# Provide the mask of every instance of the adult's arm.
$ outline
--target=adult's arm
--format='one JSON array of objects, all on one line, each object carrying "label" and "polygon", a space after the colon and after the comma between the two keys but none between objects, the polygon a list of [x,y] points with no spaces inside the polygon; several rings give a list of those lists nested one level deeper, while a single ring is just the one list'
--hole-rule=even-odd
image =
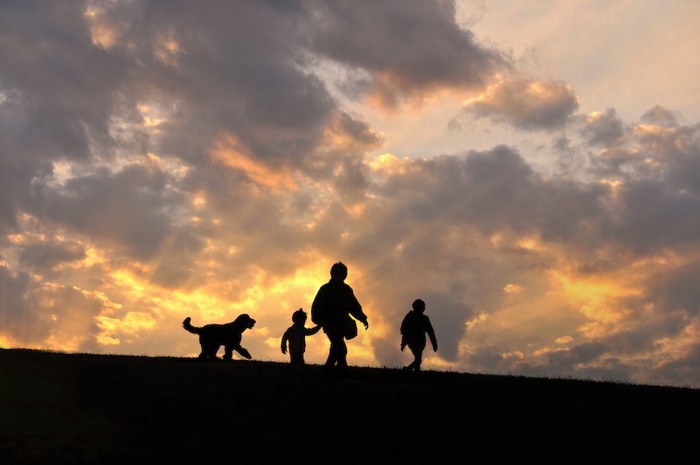
[{"label": "adult's arm", "polygon": [[363,323],[366,330],[368,327],[368,318],[364,313],[361,305],[355,296],[353,291],[351,287],[346,285],[345,288],[345,304],[347,309],[352,316],[359,321]]}]

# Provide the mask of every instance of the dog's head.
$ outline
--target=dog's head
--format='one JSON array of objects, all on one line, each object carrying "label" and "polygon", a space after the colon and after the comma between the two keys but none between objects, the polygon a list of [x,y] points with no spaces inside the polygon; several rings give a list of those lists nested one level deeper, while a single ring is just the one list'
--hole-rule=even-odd
[{"label": "dog's head", "polygon": [[257,321],[247,314],[241,314],[234,320],[234,324],[238,327],[243,331],[246,329],[252,329]]}]

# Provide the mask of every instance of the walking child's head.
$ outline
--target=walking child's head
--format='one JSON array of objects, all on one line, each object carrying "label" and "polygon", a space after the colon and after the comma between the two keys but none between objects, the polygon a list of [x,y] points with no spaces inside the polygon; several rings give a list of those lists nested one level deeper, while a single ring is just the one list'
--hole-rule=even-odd
[{"label": "walking child's head", "polygon": [[423,313],[425,310],[425,303],[422,299],[417,299],[413,302],[412,306],[413,310],[419,313]]},{"label": "walking child's head", "polygon": [[292,318],[293,323],[299,324],[303,325],[306,322],[307,318],[307,313],[302,310],[301,308],[299,309],[293,313]]}]

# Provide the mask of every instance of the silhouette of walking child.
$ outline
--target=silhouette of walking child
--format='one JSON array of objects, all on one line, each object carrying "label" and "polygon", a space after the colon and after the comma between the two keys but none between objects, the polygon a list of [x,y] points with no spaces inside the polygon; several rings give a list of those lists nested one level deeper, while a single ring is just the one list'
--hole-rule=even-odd
[{"label": "silhouette of walking child", "polygon": [[403,319],[400,330],[402,336],[401,345],[401,352],[408,346],[414,356],[414,361],[405,367],[404,370],[409,371],[421,371],[422,355],[426,345],[426,333],[429,337],[434,351],[437,352],[438,346],[433,327],[428,316],[424,314],[425,308],[425,302],[420,299],[416,299],[412,305],[413,310],[409,311]]},{"label": "silhouette of walking child", "polygon": [[288,328],[283,334],[281,342],[281,350],[283,354],[287,354],[287,343],[289,347],[290,363],[294,365],[305,365],[304,355],[306,346],[305,336],[316,334],[322,327],[318,325],[312,328],[306,328],[305,325],[307,318],[307,313],[300,308],[292,314],[293,325]]}]

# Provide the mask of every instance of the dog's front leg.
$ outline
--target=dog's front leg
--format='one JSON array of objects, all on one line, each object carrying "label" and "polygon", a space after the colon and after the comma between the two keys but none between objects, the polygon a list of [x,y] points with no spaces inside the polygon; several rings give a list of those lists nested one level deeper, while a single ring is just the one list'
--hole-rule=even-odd
[{"label": "dog's front leg", "polygon": [[240,346],[234,348],[239,353],[245,358],[247,359],[251,359],[252,357],[250,353],[244,348]]}]

